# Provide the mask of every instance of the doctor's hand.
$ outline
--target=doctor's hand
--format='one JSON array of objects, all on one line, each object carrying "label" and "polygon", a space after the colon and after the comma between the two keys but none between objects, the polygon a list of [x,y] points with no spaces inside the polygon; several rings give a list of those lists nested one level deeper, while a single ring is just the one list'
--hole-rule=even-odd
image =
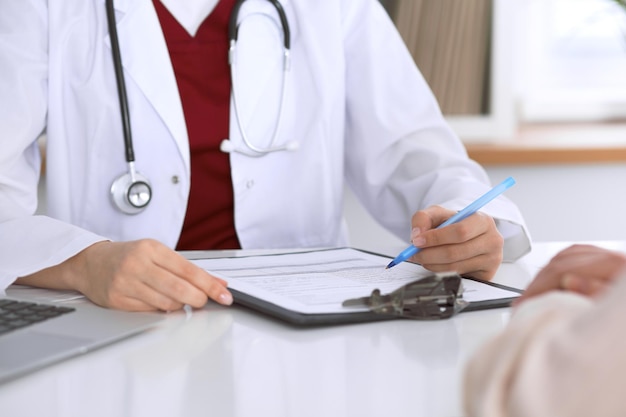
[{"label": "doctor's hand", "polygon": [[221,279],[214,277],[179,254],[157,241],[149,239],[127,242],[97,242],[63,263],[18,280],[20,284],[41,286],[51,288],[78,290],[96,304],[106,307],[125,310],[138,311],[160,310],[169,311],[180,309],[186,304],[198,308],[204,306],[209,298],[227,306],[232,303],[232,296],[226,288],[227,283]]},{"label": "doctor's hand", "polygon": [[489,280],[494,276],[502,261],[504,240],[497,229],[494,219],[480,212],[476,213],[457,223],[439,229],[435,228],[457,212],[438,206],[431,206],[414,214],[412,220],[412,229],[411,238],[412,244],[421,250],[410,259],[420,264],[425,268],[434,272],[454,271],[461,274],[484,280]]},{"label": "doctor's hand", "polygon": [[601,294],[620,274],[622,270],[626,269],[626,255],[591,245],[573,245],[558,253],[537,275],[527,288],[522,296],[515,301],[516,305],[532,297],[554,290],[564,290],[576,292],[583,295],[594,296]]}]

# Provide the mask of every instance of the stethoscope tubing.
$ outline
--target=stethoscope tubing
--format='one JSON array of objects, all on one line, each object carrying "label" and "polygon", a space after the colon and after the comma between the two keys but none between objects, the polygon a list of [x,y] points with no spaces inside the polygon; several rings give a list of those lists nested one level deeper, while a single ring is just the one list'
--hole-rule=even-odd
[{"label": "stethoscope tubing", "polygon": [[128,163],[135,161],[134,148],[132,138],[132,133],[126,88],[122,65],[122,61],[115,19],[113,0],[106,0],[107,16],[108,26],[115,73],[119,100],[125,147],[125,156]]},{"label": "stethoscope tubing", "polygon": [[[273,5],[277,12],[283,29],[283,40],[285,50],[290,50],[290,27],[284,9],[278,0],[268,0]],[[228,32],[231,45],[233,41],[236,42],[238,37],[238,25],[237,23],[240,9],[245,0],[238,0],[233,7],[229,22],[229,28]]]},{"label": "stethoscope tubing", "polygon": [[275,124],[270,143],[268,147],[262,148],[256,146],[249,140],[241,120],[237,90],[236,73],[236,61],[234,57],[236,46],[234,41],[231,41],[231,53],[228,54],[233,57],[231,64],[231,77],[232,81],[231,86],[235,117],[242,139],[245,144],[253,153],[245,153],[250,156],[262,156],[266,153],[288,149],[288,145],[275,146],[282,119],[283,106],[286,95],[286,87],[287,73],[289,70],[289,50],[284,50],[283,67],[283,73],[281,85],[281,89],[277,120]]},{"label": "stethoscope tubing", "polygon": [[236,151],[252,157],[260,157],[272,152],[288,150],[295,150],[298,146],[297,142],[293,141],[288,141],[283,145],[275,146],[282,120],[283,106],[286,96],[286,88],[287,74],[290,69],[290,30],[286,14],[282,6],[278,0],[268,0],[275,8],[280,20],[283,33],[283,66],[279,106],[276,121],[269,145],[266,147],[260,147],[253,144],[246,133],[240,115],[240,111],[236,78],[236,49],[237,45],[239,24],[238,19],[240,9],[245,0],[238,0],[233,7],[229,22],[229,50],[228,57],[231,75],[231,86],[235,117],[242,140],[247,149],[234,148],[228,139],[222,142],[221,149],[226,152]]}]

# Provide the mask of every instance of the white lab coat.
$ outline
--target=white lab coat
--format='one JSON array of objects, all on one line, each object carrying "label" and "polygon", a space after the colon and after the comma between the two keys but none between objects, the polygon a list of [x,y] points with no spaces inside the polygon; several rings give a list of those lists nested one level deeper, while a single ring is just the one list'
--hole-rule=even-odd
[{"label": "white lab coat", "polygon": [[[146,210],[136,215],[123,214],[110,203],[111,181],[126,171],[119,105],[103,0],[0,0],[0,285],[6,286],[15,278],[61,262],[96,241],[153,238],[175,248],[183,223],[190,184],[189,147],[184,117],[166,44],[151,0],[115,0],[116,16],[129,102],[137,169],[152,182],[153,199]],[[277,248],[334,246],[348,244],[342,209],[344,180],[381,224],[408,241],[412,213],[433,203],[458,210],[489,189],[488,179],[482,168],[467,158],[464,147],[443,120],[434,99],[388,16],[376,0],[281,0],[291,27],[291,62],[278,142],[299,141],[297,152],[278,152],[257,158],[231,153],[236,229],[242,248]],[[276,122],[281,78],[282,37],[273,6],[266,0],[247,0],[241,9],[236,83],[240,96],[240,115],[246,131],[255,145],[267,144]],[[520,214],[514,205],[501,198],[483,209],[499,219],[511,259],[522,255],[531,247]],[[44,130],[47,134],[47,216],[35,216],[40,160],[36,139]],[[243,146],[231,103],[230,137],[237,146]]]}]

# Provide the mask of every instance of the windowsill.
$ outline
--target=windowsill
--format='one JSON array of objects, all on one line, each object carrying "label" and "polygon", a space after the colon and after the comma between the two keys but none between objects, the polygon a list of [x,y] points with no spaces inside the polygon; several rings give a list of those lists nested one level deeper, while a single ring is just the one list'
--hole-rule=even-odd
[{"label": "windowsill", "polygon": [[604,163],[626,162],[626,122],[607,123],[593,124],[589,123],[571,124],[551,124],[529,125],[520,127],[518,135],[510,142],[483,144],[477,143],[470,143],[466,145],[469,156],[476,161],[483,165],[567,164]]}]

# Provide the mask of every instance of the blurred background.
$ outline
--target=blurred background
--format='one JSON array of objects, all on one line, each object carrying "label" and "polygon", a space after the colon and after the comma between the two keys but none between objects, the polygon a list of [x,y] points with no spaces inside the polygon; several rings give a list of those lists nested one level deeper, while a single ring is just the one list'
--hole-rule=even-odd
[{"label": "blurred background", "polygon": [[[517,185],[507,192],[508,197],[516,202],[526,217],[533,239],[537,241],[555,241],[623,240],[626,236],[626,219],[619,214],[626,212],[626,0],[381,0],[434,93],[448,121],[466,145],[470,156],[485,166],[492,181],[498,182],[510,175],[517,179]],[[397,239],[378,227],[349,195],[346,204],[353,245],[368,247],[375,244],[398,243]]]}]

